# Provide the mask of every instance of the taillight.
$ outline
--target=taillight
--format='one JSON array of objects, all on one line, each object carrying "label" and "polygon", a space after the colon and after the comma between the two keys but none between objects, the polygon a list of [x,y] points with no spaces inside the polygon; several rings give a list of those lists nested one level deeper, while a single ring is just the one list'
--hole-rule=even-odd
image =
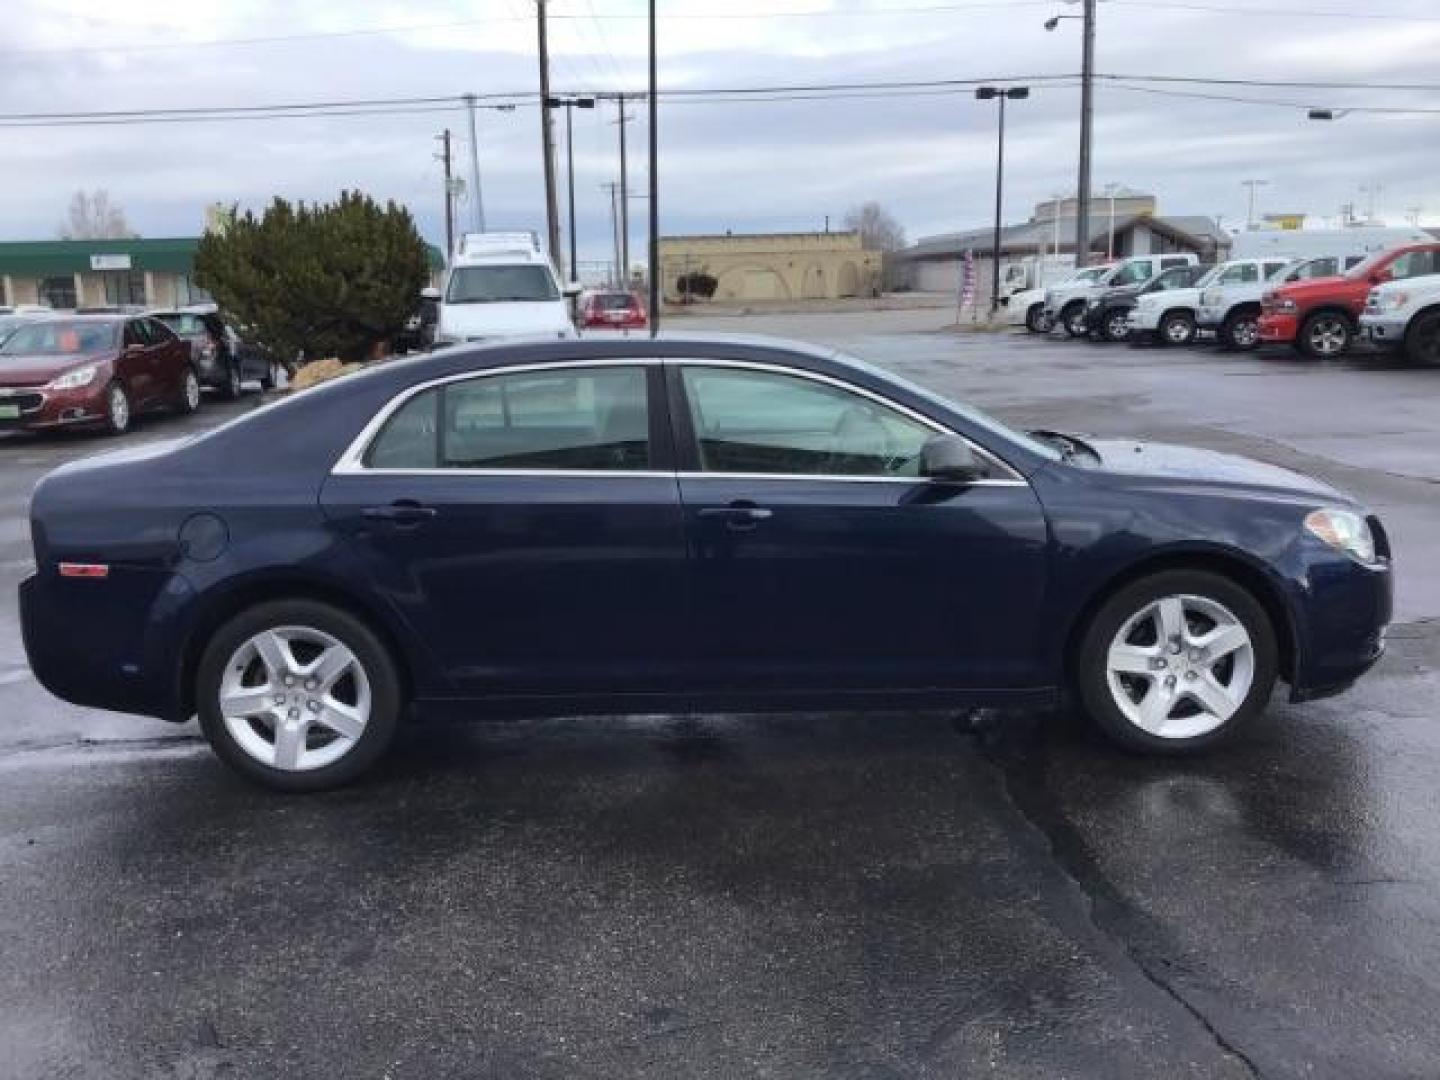
[{"label": "taillight", "polygon": [[59,564],[60,577],[78,579],[104,579],[108,577],[110,570],[109,565],[103,564],[73,563],[63,562]]}]

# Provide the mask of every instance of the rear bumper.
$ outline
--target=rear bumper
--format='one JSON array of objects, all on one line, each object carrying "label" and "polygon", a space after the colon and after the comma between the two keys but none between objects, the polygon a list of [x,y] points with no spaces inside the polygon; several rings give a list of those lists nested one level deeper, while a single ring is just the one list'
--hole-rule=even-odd
[{"label": "rear bumper", "polygon": [[176,677],[176,658],[180,653],[180,618],[194,595],[183,577],[162,570],[113,567],[108,579],[61,579],[54,568],[42,568],[19,586],[20,619],[24,646],[30,668],[43,687],[58,698],[76,705],[184,721]]},{"label": "rear bumper", "polygon": [[1297,340],[1299,317],[1293,314],[1279,314],[1267,313],[1261,315],[1258,325],[1259,338],[1262,342],[1276,344],[1288,344]]}]

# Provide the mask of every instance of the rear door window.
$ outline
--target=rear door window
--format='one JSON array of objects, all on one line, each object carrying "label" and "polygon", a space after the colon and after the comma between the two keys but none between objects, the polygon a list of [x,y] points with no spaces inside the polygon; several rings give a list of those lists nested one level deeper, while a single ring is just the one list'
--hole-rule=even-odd
[{"label": "rear door window", "polygon": [[567,368],[479,377],[426,390],[408,401],[389,420],[368,449],[364,464],[373,469],[431,469],[597,471],[645,471],[651,464],[647,368],[636,366]]}]

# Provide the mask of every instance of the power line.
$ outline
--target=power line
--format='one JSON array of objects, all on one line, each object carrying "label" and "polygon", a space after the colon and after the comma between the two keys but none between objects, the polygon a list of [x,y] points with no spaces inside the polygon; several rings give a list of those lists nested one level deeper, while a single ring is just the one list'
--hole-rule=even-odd
[{"label": "power line", "polygon": [[1440,83],[1378,83],[1278,80],[1239,78],[1184,76],[1165,74],[1110,74],[1097,74],[1096,78],[1133,82],[1172,83],[1217,86],[1233,86],[1290,89],[1362,90],[1385,91],[1440,91]]},{"label": "power line", "polygon": [[[1119,82],[1108,82],[1109,87],[1124,91],[1165,97],[1273,107],[1291,110],[1307,110],[1315,106],[1315,102],[1301,102],[1194,91],[1172,90],[1155,87],[1131,85]],[[1346,106],[1342,109],[1347,112],[1390,115],[1440,115],[1440,108],[1396,106]]]},{"label": "power line", "polygon": [[1364,11],[1349,11],[1306,8],[1302,9],[1242,7],[1193,2],[1189,0],[1109,0],[1113,5],[1139,8],[1177,10],[1251,17],[1324,18],[1359,21],[1384,21],[1422,23],[1440,22],[1438,16]]}]

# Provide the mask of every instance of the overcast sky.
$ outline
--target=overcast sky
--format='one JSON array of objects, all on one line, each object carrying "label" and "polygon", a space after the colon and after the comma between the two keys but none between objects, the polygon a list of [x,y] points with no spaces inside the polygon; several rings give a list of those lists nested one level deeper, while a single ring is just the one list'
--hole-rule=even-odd
[{"label": "overcast sky", "polygon": [[[1378,185],[1377,211],[1398,224],[1413,207],[1440,224],[1440,10],[1429,0],[1101,0],[1097,70],[1114,74],[1436,84],[1432,91],[1189,89],[1276,100],[1278,106],[1195,100],[1101,85],[1097,93],[1094,178],[1157,193],[1162,213],[1221,215],[1232,227],[1245,220],[1244,178],[1264,179],[1259,208],[1333,216],[1347,200],[1366,206]],[[537,81],[534,0],[187,0],[4,0],[8,16],[0,58],[0,113],[259,104],[534,90]],[[987,223],[993,210],[995,109],[964,92],[904,98],[661,104],[662,232],[818,229],[864,199],[882,200],[914,237]],[[460,109],[433,114],[0,130],[10,151],[0,177],[0,239],[52,239],[74,188],[107,188],[143,236],[194,235],[210,201],[260,207],[273,196],[320,200],[349,187],[406,203],[432,241],[443,235],[435,134],[447,125],[462,136],[466,121]],[[1079,22],[1046,33],[1045,18],[1078,8],[1058,0],[660,0],[661,90],[1071,74],[1079,69]],[[557,93],[644,88],[646,43],[643,0],[552,0],[553,83]],[[1006,219],[1023,220],[1038,199],[1074,188],[1079,94],[1072,86],[1036,87],[1032,99],[1010,106]],[[489,224],[544,230],[538,111],[481,112],[481,164]],[[601,186],[619,173],[614,106],[575,115],[576,190],[581,260],[609,258],[609,201]],[[1434,115],[1351,114],[1329,124],[1306,120],[1303,106],[1420,106]],[[647,128],[642,107],[630,129],[632,186],[643,192]],[[632,204],[634,247],[643,250],[645,203]]]}]

